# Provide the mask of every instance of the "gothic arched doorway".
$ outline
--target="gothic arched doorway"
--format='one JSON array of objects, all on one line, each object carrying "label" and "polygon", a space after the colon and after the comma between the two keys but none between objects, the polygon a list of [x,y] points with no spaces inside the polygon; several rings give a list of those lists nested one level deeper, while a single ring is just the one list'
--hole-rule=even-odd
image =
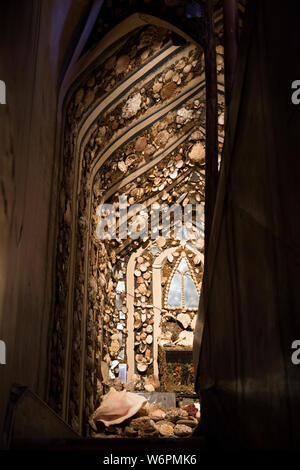
[{"label": "gothic arched doorway", "polygon": [[[143,377],[159,374],[157,363],[159,324],[154,318],[159,307],[153,301],[153,286],[157,281],[155,260],[162,251],[181,245],[175,239],[175,222],[171,221],[169,235],[161,234],[160,221],[156,228],[159,232],[159,238],[146,235],[136,237],[124,236],[119,224],[114,223],[126,209],[127,228],[134,230],[136,225],[143,225],[139,217],[158,206],[178,204],[183,211],[184,207],[204,204],[205,148],[205,92],[204,59],[202,49],[192,42],[183,41],[181,45],[174,45],[170,31],[171,25],[151,17],[137,15],[128,19],[116,30],[111,31],[98,45],[98,57],[95,50],[80,59],[85,65],[80,75],[76,72],[76,84],[72,86],[65,107],[65,130],[63,148],[64,160],[60,201],[57,266],[57,299],[51,392],[53,401],[74,429],[81,431],[108,386],[114,384],[117,388],[122,381],[122,364],[127,364],[130,321],[127,316],[138,290],[141,327],[138,345],[134,340],[135,357],[139,353],[144,359],[140,361]],[[223,47],[218,45],[220,149],[223,141]],[[138,262],[139,270],[134,268],[133,287],[126,277],[133,254],[140,253],[141,259],[146,249],[148,259]],[[102,217],[109,221],[104,238],[100,228]],[[203,248],[203,237],[198,237],[198,250]],[[138,204],[144,206],[140,212],[134,212]],[[195,230],[203,230],[201,219]],[[196,213],[192,211],[192,221],[196,221]],[[135,294],[126,295],[131,287]],[[159,243],[159,251],[151,253]],[[126,206],[121,208],[122,197]]]}]

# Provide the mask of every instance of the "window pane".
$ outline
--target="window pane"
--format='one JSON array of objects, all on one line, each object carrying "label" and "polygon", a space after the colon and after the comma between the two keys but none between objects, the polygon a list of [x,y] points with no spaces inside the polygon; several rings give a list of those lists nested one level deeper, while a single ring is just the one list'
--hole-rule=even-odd
[{"label": "window pane", "polygon": [[179,239],[180,240],[186,240],[188,238],[186,229],[184,228],[186,227],[182,227],[176,230],[175,228],[175,238]]},{"label": "window pane", "polygon": [[181,291],[181,276],[179,273],[175,272],[174,276],[172,278],[168,295],[168,305],[172,307],[181,307],[182,296]]},{"label": "window pane", "polygon": [[185,306],[188,308],[198,308],[199,298],[197,290],[193,280],[189,272],[184,275],[184,286]]},{"label": "window pane", "polygon": [[183,272],[189,269],[185,258],[181,258],[183,259],[181,260],[179,265],[177,269],[178,271]]}]

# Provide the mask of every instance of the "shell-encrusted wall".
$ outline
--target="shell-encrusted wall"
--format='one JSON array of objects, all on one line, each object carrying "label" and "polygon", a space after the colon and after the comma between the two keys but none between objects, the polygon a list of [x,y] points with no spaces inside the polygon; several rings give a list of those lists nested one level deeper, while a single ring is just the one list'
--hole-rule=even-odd
[{"label": "shell-encrusted wall", "polygon": [[[85,422],[99,404],[102,395],[109,385],[121,388],[121,366],[129,361],[127,347],[129,338],[133,338],[135,380],[127,387],[143,389],[148,385],[157,386],[158,382],[155,376],[156,347],[155,326],[155,309],[153,303],[153,263],[159,254],[171,247],[184,248],[180,240],[176,239],[173,226],[169,237],[161,235],[155,242],[150,235],[136,240],[116,238],[103,240],[97,234],[98,219],[97,210],[102,203],[111,203],[118,215],[120,196],[127,197],[128,207],[140,203],[149,209],[155,205],[180,203],[182,208],[187,204],[204,204],[205,156],[205,87],[203,50],[195,45],[173,46],[168,30],[149,26],[133,33],[117,52],[93,69],[70,97],[66,111],[65,133],[58,216],[56,303],[51,358],[50,404],[67,418],[74,429],[82,431]],[[224,133],[224,102],[223,47],[218,44],[219,148],[221,153]],[[128,332],[132,311],[128,312],[128,264],[132,255],[139,251],[133,271],[134,286],[133,297],[133,330]],[[194,248],[201,252],[204,240],[193,240]],[[195,262],[193,268],[201,283],[201,270]],[[156,39],[154,43],[147,39],[154,34]],[[129,224],[137,216],[129,216]],[[162,326],[165,313],[162,305]]]}]

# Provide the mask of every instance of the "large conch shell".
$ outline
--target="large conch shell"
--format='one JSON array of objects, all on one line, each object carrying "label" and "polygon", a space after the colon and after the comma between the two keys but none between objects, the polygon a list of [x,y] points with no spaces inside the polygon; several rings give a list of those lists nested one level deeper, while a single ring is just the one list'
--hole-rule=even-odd
[{"label": "large conch shell", "polygon": [[103,422],[106,426],[118,424],[135,415],[139,410],[147,401],[143,396],[123,390],[122,392],[117,391],[112,387],[108,393],[104,395],[100,406],[94,413],[91,420],[95,423],[99,421]]}]

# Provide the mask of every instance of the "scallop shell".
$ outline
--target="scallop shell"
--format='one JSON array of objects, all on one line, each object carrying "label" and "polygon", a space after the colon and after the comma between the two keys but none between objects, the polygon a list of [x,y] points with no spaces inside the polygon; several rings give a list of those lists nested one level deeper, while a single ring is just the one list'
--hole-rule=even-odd
[{"label": "scallop shell", "polygon": [[161,90],[160,94],[162,99],[167,99],[171,98],[174,94],[177,87],[176,83],[174,81],[170,81],[165,84]]}]

